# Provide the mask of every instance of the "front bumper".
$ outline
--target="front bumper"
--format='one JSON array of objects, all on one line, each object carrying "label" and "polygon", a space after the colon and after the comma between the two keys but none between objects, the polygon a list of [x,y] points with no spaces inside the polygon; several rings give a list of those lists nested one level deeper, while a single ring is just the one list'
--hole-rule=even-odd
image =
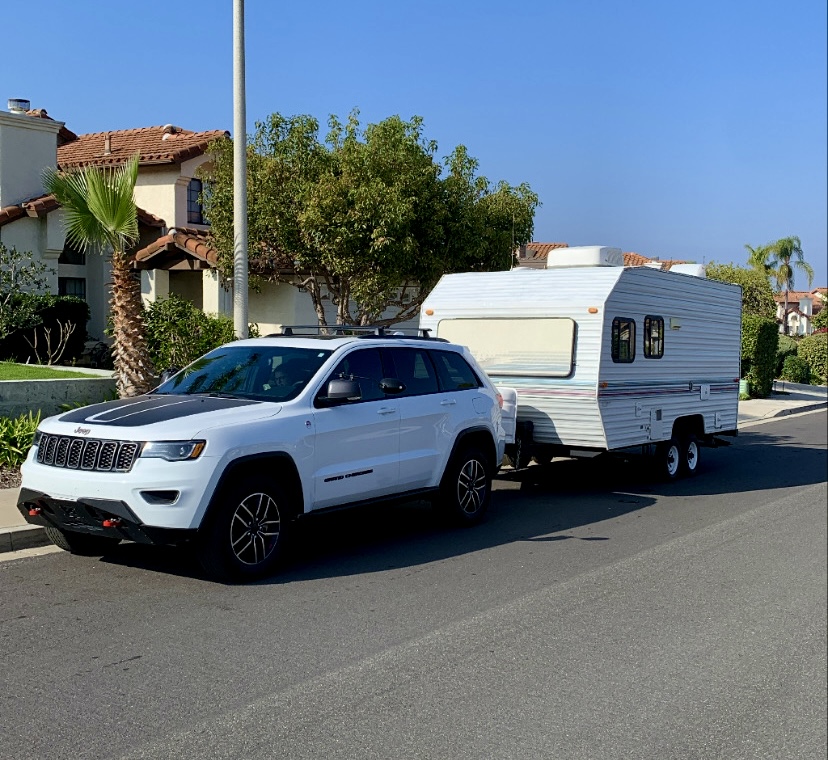
[{"label": "front bumper", "polygon": [[62,530],[151,544],[178,544],[193,537],[195,530],[161,528],[145,525],[127,504],[121,501],[95,498],[83,498],[76,501],[63,500],[23,486],[19,494],[17,507],[28,523]]}]

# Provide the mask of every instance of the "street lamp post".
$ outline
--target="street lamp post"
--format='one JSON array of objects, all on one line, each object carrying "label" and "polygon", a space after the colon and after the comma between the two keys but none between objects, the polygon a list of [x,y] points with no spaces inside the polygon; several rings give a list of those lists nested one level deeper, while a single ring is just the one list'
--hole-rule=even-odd
[{"label": "street lamp post", "polygon": [[233,54],[234,170],[234,279],[233,313],[234,331],[237,338],[248,338],[248,263],[247,248],[248,236],[247,213],[247,176],[246,129],[245,62],[244,39],[244,0],[234,0],[233,13]]}]

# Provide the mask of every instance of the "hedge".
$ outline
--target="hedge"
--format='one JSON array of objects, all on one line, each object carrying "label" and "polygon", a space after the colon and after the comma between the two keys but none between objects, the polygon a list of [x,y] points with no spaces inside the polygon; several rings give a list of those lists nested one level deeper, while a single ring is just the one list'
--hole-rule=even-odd
[{"label": "hedge", "polygon": [[798,356],[792,355],[786,356],[781,374],[782,379],[789,382],[808,384],[810,381],[810,368],[808,362]]},{"label": "hedge", "polygon": [[797,356],[798,342],[791,337],[783,334],[779,334],[778,339],[778,344],[776,354],[776,376],[781,377],[785,361],[790,356]]},{"label": "hedge", "polygon": [[776,354],[779,334],[776,321],[755,315],[744,314],[742,322],[741,356],[743,377],[748,379],[752,397],[767,398],[772,390],[776,367]]},{"label": "hedge", "polygon": [[825,384],[828,380],[828,333],[823,332],[813,334],[800,340],[798,344],[798,357],[808,363],[811,373],[811,384]]},{"label": "hedge", "polygon": [[[0,340],[0,360],[12,360],[21,362],[73,364],[82,354],[87,337],[86,325],[90,315],[88,304],[83,299],[73,296],[62,296],[19,293],[12,296],[9,304],[9,308],[20,308],[25,301],[27,305],[33,305],[40,322],[36,327],[18,330]],[[66,347],[59,359],[53,359],[50,363],[47,349],[47,335],[51,342],[53,353],[58,345],[61,326],[74,325],[73,330],[66,341]]]}]

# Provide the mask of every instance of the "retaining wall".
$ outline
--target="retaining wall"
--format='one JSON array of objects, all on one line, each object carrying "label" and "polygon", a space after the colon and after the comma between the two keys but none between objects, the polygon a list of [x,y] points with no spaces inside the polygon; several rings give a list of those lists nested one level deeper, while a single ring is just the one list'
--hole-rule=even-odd
[{"label": "retaining wall", "polygon": [[113,398],[115,393],[115,381],[110,372],[101,372],[99,376],[96,372],[87,378],[76,378],[20,381],[14,380],[0,381],[0,417],[16,417],[31,411],[36,414],[39,409],[43,418],[62,412],[61,405],[68,404],[72,405],[97,403]]}]

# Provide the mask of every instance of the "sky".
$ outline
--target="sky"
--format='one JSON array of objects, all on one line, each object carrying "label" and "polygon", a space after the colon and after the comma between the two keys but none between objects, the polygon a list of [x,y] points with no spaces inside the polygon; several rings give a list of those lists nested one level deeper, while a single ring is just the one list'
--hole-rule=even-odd
[{"label": "sky", "polygon": [[[701,0],[691,3],[640,0],[525,0],[519,3],[485,0],[366,0],[278,3],[271,0],[245,0],[247,132],[273,112],[316,116],[324,135],[329,114],[344,118],[356,108],[364,125],[394,115],[423,117],[425,137],[438,142],[438,157],[464,144],[490,182],[528,183],[543,203],[535,216],[534,241],[613,246],[654,258],[746,263],[745,245],[764,245],[782,237],[797,235],[815,274],[813,286],[828,286],[828,23],[825,0]],[[25,98],[78,134],[172,123],[190,130],[233,129],[233,1],[103,3],[98,0],[40,0],[36,22],[12,35],[17,54],[7,48],[0,62],[0,98]],[[794,287],[809,290],[806,277],[798,274]]]}]

